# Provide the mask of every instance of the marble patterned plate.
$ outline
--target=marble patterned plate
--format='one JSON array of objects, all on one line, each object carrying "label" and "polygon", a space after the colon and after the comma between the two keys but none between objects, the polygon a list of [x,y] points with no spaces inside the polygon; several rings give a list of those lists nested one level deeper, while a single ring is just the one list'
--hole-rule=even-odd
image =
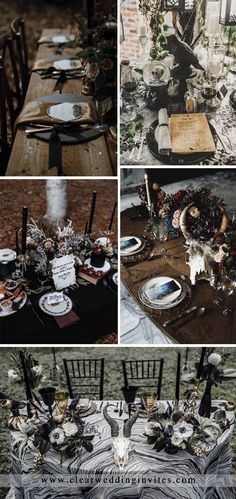
[{"label": "marble patterned plate", "polygon": [[39,306],[42,311],[47,314],[51,316],[62,316],[68,314],[71,310],[73,306],[72,300],[66,295],[62,295],[64,296],[64,300],[63,301],[56,304],[50,305],[52,304],[48,304],[48,295],[52,293],[47,293],[43,295],[42,295],[39,300]]}]

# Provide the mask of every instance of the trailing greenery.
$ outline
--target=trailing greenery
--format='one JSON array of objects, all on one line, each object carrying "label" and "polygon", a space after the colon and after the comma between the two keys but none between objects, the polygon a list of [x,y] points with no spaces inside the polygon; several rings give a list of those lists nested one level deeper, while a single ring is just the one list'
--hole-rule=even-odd
[{"label": "trailing greenery", "polygon": [[161,0],[139,0],[139,10],[146,18],[148,20],[151,31],[151,39],[152,43],[150,51],[150,56],[152,60],[162,60],[168,55],[168,51],[163,48],[166,43],[166,39],[164,35],[164,23],[165,21],[164,12]]},{"label": "trailing greenery", "polygon": [[137,133],[142,131],[144,119],[143,115],[139,114],[138,114],[135,119],[131,122],[127,124],[121,124],[120,127],[120,149],[121,153],[131,150],[136,145],[134,140],[135,136]]}]

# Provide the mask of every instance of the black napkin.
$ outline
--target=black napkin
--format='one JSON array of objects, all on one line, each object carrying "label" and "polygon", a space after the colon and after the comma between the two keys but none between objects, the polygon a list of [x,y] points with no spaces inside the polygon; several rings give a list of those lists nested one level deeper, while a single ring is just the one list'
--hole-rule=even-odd
[{"label": "black napkin", "polygon": [[66,84],[67,78],[66,71],[62,70],[61,69],[60,75],[57,81],[54,89],[56,92],[58,89],[61,94],[63,89],[65,82]]},{"label": "black napkin", "polygon": [[57,167],[58,175],[59,176],[63,175],[62,174],[62,146],[60,137],[57,129],[55,129],[50,133],[49,142],[49,169],[54,168],[52,167]]}]

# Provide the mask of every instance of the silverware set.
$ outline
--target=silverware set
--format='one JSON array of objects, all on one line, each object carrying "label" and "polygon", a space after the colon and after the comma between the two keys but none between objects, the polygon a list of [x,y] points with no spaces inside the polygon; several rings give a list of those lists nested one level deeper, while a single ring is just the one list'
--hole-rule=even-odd
[{"label": "silverware set", "polygon": [[146,134],[148,130],[148,127],[143,127],[140,132],[140,134],[136,134],[134,137],[135,146],[132,149],[129,155],[129,160],[135,160],[139,161],[142,159],[143,153],[143,148],[145,144],[146,140]]},{"label": "silverware set", "polygon": [[185,310],[177,315],[173,318],[164,322],[163,325],[164,327],[171,326],[175,325],[175,329],[181,327],[188,322],[194,319],[202,317],[205,313],[206,312],[206,308],[202,306],[197,307],[196,305]]}]

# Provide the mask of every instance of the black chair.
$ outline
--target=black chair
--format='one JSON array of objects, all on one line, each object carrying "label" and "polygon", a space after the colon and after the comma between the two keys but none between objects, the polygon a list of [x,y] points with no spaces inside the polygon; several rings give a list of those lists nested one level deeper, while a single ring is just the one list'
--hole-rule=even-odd
[{"label": "black chair", "polygon": [[17,58],[19,65],[19,77],[23,101],[27,91],[29,80],[28,52],[25,31],[25,21],[21,18],[15,18],[11,24],[11,35],[14,41],[15,41]]},{"label": "black chair", "polygon": [[137,386],[140,388],[139,392],[143,393],[151,390],[152,391],[156,392],[158,401],[160,400],[161,392],[164,360],[162,357],[161,359],[149,360],[122,360],[123,373],[124,381],[124,385],[127,386],[130,384],[133,386]]},{"label": "black chair", "polygon": [[63,359],[68,389],[70,397],[73,398],[78,394],[87,398],[88,397],[95,399],[103,400],[104,386],[104,358],[99,359],[82,359],[74,360]]}]

